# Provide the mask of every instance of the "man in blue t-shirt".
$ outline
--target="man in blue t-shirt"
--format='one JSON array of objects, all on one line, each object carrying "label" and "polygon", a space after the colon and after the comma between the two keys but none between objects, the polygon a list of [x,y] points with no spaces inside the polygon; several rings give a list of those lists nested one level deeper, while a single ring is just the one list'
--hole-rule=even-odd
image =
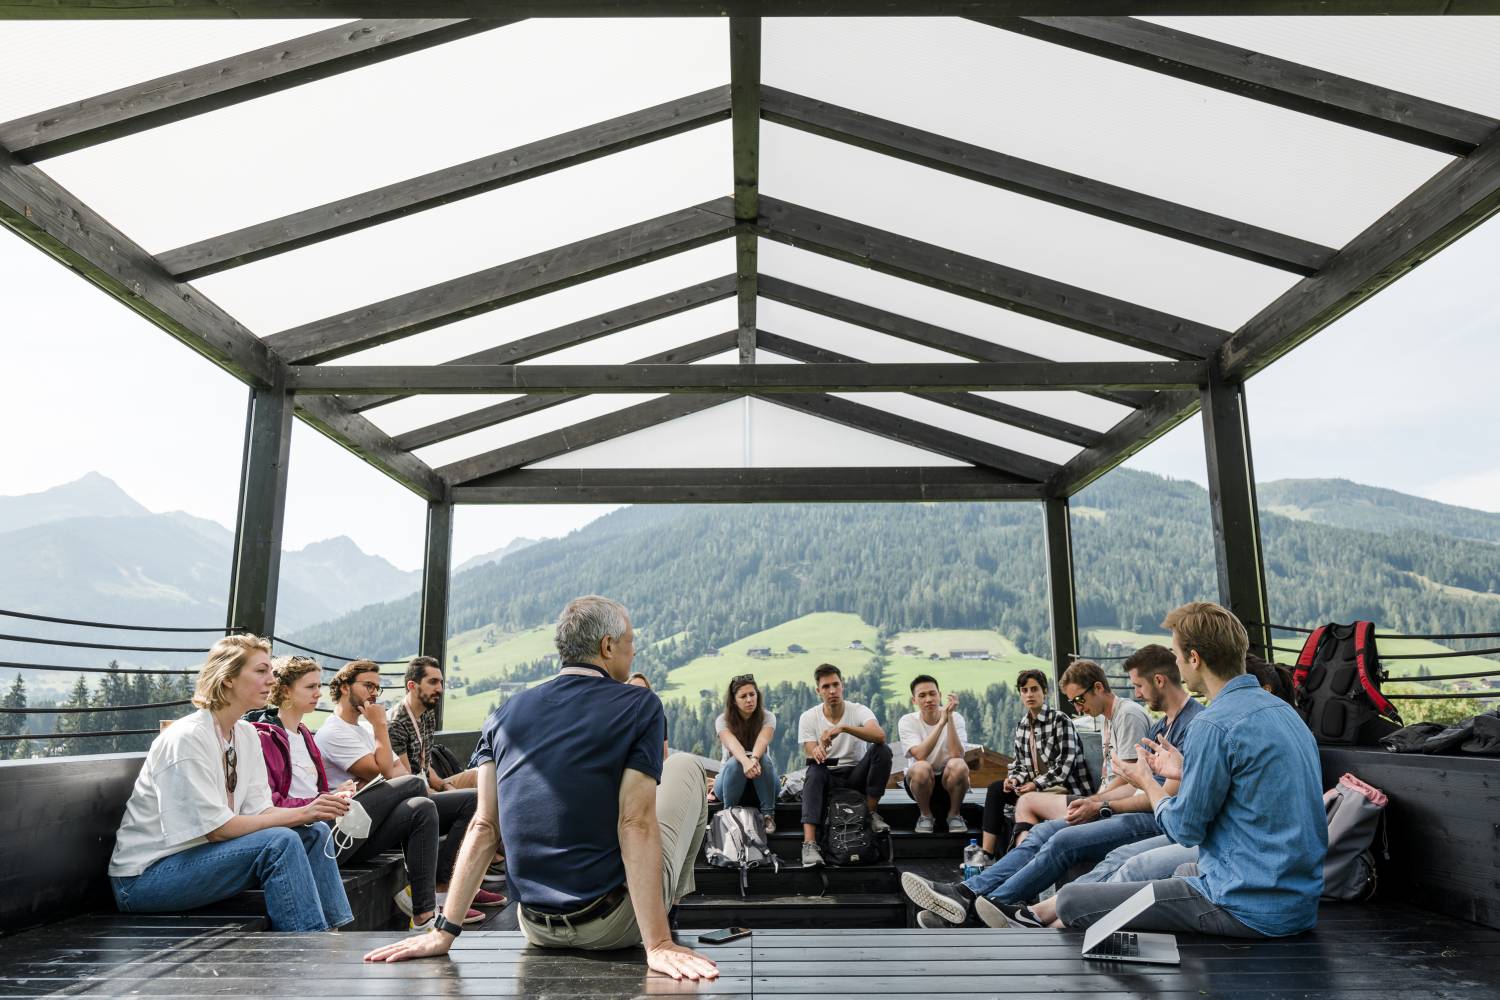
[{"label": "man in blue t-shirt", "polygon": [[491,859],[501,832],[507,848],[507,872],[519,905],[519,928],[535,946],[609,950],[644,944],[648,967],[678,979],[713,979],[719,974],[713,961],[672,941],[667,909],[694,889],[693,866],[708,822],[704,770],[693,755],[677,754],[662,762],[666,720],[660,699],[648,689],[626,683],[634,656],[634,636],[626,608],[604,597],[588,596],[571,601],[559,616],[555,638],[562,666],[556,677],[510,698],[484,724],[475,758],[480,768],[478,809],[456,866],[445,910],[433,932],[370,952],[366,960],[391,961],[445,954],[461,929],[458,924]]},{"label": "man in blue t-shirt", "polygon": [[1173,610],[1162,624],[1172,632],[1174,653],[1188,687],[1212,700],[1195,721],[1189,746],[1181,753],[1166,739],[1150,745],[1137,762],[1118,762],[1121,773],[1147,795],[1164,833],[1181,846],[1200,848],[1196,873],[1145,883],[1076,883],[1063,887],[1056,896],[1056,914],[1061,926],[1086,927],[1149,883],[1157,902],[1127,925],[1130,929],[1202,932],[1239,937],[1277,937],[1308,930],[1315,925],[1327,841],[1319,756],[1311,733],[1291,705],[1264,690],[1244,671],[1249,638],[1239,620],[1219,605],[1198,601]]}]

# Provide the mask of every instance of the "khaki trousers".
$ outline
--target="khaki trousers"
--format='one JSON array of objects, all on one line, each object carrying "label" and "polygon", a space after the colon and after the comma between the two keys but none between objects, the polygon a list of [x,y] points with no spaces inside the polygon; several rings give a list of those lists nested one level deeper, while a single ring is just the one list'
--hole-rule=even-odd
[{"label": "khaki trousers", "polygon": [[[695,889],[693,866],[704,836],[708,817],[708,809],[705,792],[706,776],[701,764],[690,754],[681,753],[667,757],[656,797],[656,814],[661,830],[662,901],[669,908]],[[557,922],[550,926],[530,922],[523,913],[518,915],[520,929],[530,943],[539,947],[608,950],[632,947],[642,943],[632,900],[628,896],[608,916],[587,922],[575,928]]]}]

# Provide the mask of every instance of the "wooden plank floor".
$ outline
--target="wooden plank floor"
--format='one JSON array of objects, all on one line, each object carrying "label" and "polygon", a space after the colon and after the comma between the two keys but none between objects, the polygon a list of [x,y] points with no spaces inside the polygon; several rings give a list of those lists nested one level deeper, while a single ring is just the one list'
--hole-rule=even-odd
[{"label": "wooden plank floor", "polygon": [[317,1000],[343,996],[400,998],[561,997],[579,1000],[667,995],[800,998],[903,996],[1048,997],[1071,993],[1115,1000],[1150,997],[1267,1000],[1369,1000],[1409,992],[1427,999],[1486,1000],[1500,996],[1500,932],[1397,904],[1370,907],[1326,907],[1316,932],[1284,941],[1248,942],[1181,936],[1181,967],[1114,965],[1081,960],[1079,933],[1030,930],[769,930],[709,951],[719,962],[722,977],[711,983],[678,983],[646,973],[638,952],[588,954],[533,949],[515,932],[466,933],[448,959],[377,967],[360,962],[363,951],[399,936],[379,933],[285,935],[248,932],[231,922],[111,916],[85,918],[0,940],[0,997],[56,996],[182,998],[249,996]]}]

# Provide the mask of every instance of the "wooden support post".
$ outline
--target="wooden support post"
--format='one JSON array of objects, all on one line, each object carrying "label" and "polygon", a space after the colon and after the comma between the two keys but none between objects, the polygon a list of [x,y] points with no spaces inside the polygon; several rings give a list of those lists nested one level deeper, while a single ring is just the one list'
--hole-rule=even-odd
[{"label": "wooden support post", "polygon": [[294,403],[281,378],[277,378],[271,388],[251,388],[243,453],[241,481],[231,572],[227,624],[269,638],[274,628]]},{"label": "wooden support post", "polygon": [[1244,623],[1250,636],[1250,651],[1270,661],[1269,616],[1244,388],[1243,382],[1226,381],[1216,376],[1201,391],[1201,410],[1203,418],[1212,521],[1220,602]]},{"label": "wooden support post", "polygon": [[1059,708],[1071,716],[1073,707],[1062,694],[1059,681],[1071,660],[1070,654],[1078,652],[1079,642],[1071,540],[1069,502],[1066,497],[1048,497],[1043,502],[1051,649],[1054,666],[1053,687]]},{"label": "wooden support post", "polygon": [[[419,637],[419,654],[437,659],[446,673],[447,666],[445,656],[449,599],[453,505],[445,501],[433,501],[428,503],[426,542],[423,575]],[[437,707],[437,728],[442,729],[444,703],[440,700]]]}]

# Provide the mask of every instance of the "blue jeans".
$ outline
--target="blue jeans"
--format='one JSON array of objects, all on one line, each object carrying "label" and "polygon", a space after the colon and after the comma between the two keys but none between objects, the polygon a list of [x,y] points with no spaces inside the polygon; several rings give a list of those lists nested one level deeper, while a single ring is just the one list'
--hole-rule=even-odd
[{"label": "blue jeans", "polygon": [[[737,806],[741,803],[747,784],[743,768],[737,759],[731,758],[724,763],[714,783],[714,794],[726,808]],[[778,778],[773,762],[768,758],[761,761],[761,772],[758,777],[747,782],[754,787],[761,814],[773,814],[779,789]]]},{"label": "blue jeans", "polygon": [[1074,881],[1082,884],[1155,881],[1171,878],[1182,864],[1196,864],[1199,850],[1194,847],[1182,847],[1164,835],[1122,846],[1111,851],[1094,869]]},{"label": "blue jeans", "polygon": [[255,886],[263,888],[271,927],[275,931],[322,931],[352,922],[353,918],[336,863],[324,854],[330,836],[326,825],[319,823],[295,828],[273,827],[225,841],[204,844],[157,860],[138,876],[110,877],[117,906],[123,912],[147,913],[182,912],[223,900]]},{"label": "blue jeans", "polygon": [[1034,827],[1025,841],[1009,852],[999,862],[964,883],[974,892],[1004,904],[1028,902],[1038,897],[1042,891],[1058,882],[1077,864],[1095,865],[1117,846],[1161,834],[1160,828],[1152,813],[1123,813],[1107,819],[1073,825],[1064,820],[1047,821]]}]

